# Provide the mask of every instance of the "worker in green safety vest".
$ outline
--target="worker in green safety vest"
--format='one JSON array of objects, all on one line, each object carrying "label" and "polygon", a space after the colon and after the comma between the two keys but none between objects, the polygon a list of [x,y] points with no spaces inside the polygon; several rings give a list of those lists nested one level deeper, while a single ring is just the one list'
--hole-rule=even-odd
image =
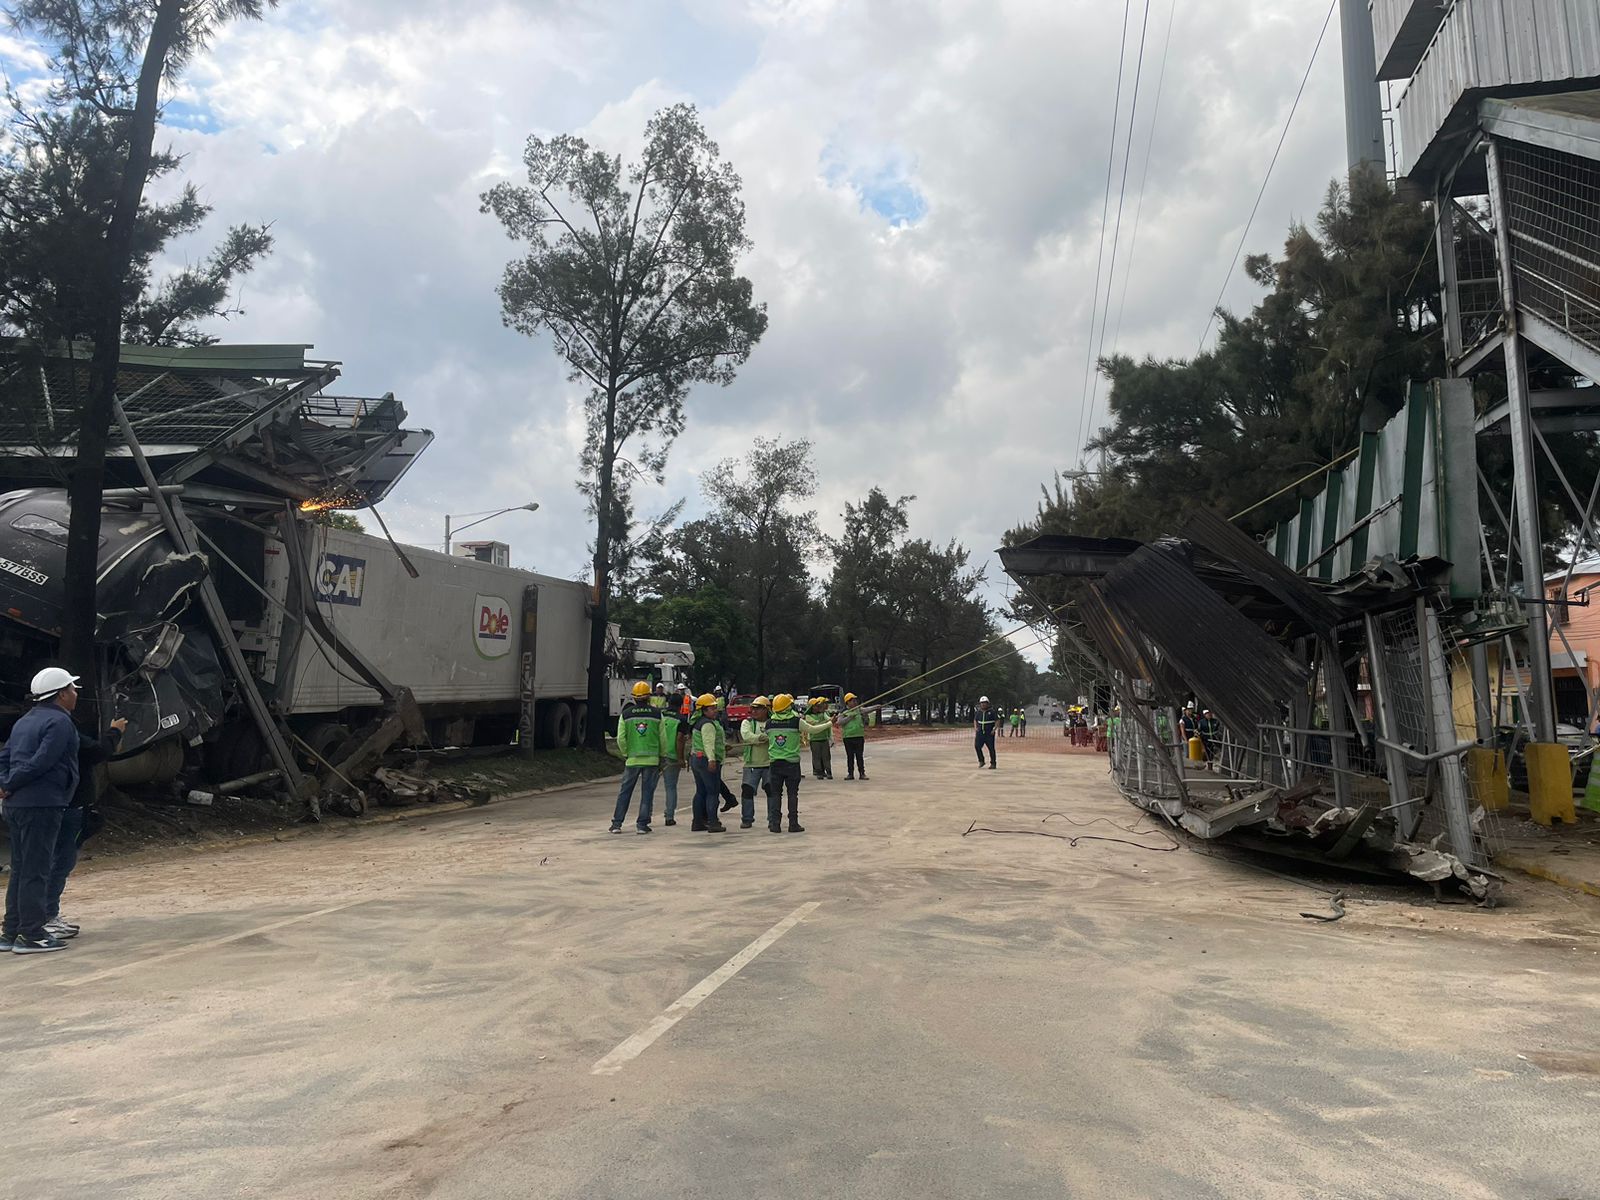
[{"label": "worker in green safety vest", "polygon": [[740,724],[740,737],[744,765],[741,783],[740,805],[742,829],[752,828],[754,819],[754,799],[758,791],[764,794],[770,792],[770,752],[765,728],[770,714],[770,702],[766,696],[758,696],[751,702],[751,715]]},{"label": "worker in green safety vest", "polygon": [[864,764],[864,739],[867,723],[866,716],[860,706],[857,696],[853,693],[846,693],[843,698],[844,708],[837,720],[847,758],[847,779],[867,780]]},{"label": "worker in green safety vest", "polygon": [[788,807],[788,831],[794,833],[805,832],[798,819],[798,797],[801,774],[800,756],[802,743],[809,740],[817,724],[829,729],[831,722],[815,722],[797,712],[794,707],[794,696],[783,692],[773,697],[770,716],[766,724],[769,754],[768,828],[770,832],[781,832],[780,822],[783,794],[787,791]]},{"label": "worker in green safety vest", "polygon": [[[687,721],[681,715],[681,700],[676,693],[670,700],[663,696],[662,715],[664,738],[667,751],[662,763],[661,781],[665,796],[665,826],[676,826],[675,813],[678,804],[678,785],[682,771],[686,765],[690,733]],[[686,694],[687,689],[680,684],[675,691],[680,694]]]},{"label": "worker in green safety vest", "polygon": [[808,717],[815,723],[807,737],[811,753],[812,773],[815,778],[829,780],[833,778],[831,766],[831,743],[833,732],[833,723],[827,708],[827,697],[819,696],[811,699],[808,705]]},{"label": "worker in green safety vest", "polygon": [[690,763],[696,782],[693,804],[692,831],[725,832],[725,827],[717,815],[717,800],[721,775],[721,766],[725,756],[725,733],[716,711],[717,698],[708,692],[698,697],[695,704],[695,716],[692,726]]},{"label": "worker in green safety vest", "polygon": [[630,805],[635,786],[642,785],[636,828],[639,834],[650,833],[653,799],[662,760],[668,751],[661,711],[650,702],[651,688],[649,682],[639,681],[632,688],[633,700],[620,714],[616,731],[617,752],[625,759],[625,767],[609,832],[613,834],[620,833]]}]

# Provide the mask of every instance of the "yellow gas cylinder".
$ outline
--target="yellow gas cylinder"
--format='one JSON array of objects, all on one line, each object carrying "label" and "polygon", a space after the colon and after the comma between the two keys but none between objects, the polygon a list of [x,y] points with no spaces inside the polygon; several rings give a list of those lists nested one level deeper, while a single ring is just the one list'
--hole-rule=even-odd
[{"label": "yellow gas cylinder", "polygon": [[1525,749],[1529,788],[1530,816],[1539,823],[1549,825],[1558,820],[1571,825],[1576,819],[1572,790],[1572,769],[1567,747],[1559,743],[1529,743]]},{"label": "yellow gas cylinder", "polygon": [[1198,736],[1193,736],[1188,741],[1188,759],[1193,762],[1206,762],[1206,754],[1203,740]]}]

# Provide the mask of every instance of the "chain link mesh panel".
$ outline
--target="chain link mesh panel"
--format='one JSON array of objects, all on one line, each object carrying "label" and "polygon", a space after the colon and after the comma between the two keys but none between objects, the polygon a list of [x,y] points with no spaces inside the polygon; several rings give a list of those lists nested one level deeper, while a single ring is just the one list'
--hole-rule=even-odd
[{"label": "chain link mesh panel", "polygon": [[1507,228],[1512,244],[1519,305],[1553,323],[1590,348],[1600,352],[1600,163],[1551,149],[1512,141],[1500,142],[1506,198]]}]

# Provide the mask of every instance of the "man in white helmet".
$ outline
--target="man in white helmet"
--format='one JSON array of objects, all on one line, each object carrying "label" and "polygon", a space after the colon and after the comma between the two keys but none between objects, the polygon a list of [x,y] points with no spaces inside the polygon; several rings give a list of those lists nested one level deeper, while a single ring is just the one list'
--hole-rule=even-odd
[{"label": "man in white helmet", "polygon": [[20,955],[65,949],[67,943],[47,931],[48,901],[56,844],[65,811],[79,782],[79,736],[71,715],[76,706],[78,678],[57,666],[36,673],[29,688],[35,706],[18,720],[0,754],[0,809],[8,828],[11,854],[3,925],[0,929],[0,948]]}]

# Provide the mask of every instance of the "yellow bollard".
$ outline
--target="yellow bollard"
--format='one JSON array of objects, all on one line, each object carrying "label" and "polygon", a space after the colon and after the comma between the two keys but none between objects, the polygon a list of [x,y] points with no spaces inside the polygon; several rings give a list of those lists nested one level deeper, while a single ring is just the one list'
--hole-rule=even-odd
[{"label": "yellow bollard", "polygon": [[1191,762],[1206,762],[1206,756],[1204,742],[1199,736],[1189,738],[1187,745],[1188,751],[1188,757]]},{"label": "yellow bollard", "polygon": [[1570,824],[1576,821],[1572,790],[1572,770],[1567,748],[1560,744],[1529,743],[1525,749],[1529,786],[1530,812],[1533,820],[1548,826],[1558,820]]},{"label": "yellow bollard", "polygon": [[1503,751],[1481,746],[1467,751],[1468,777],[1473,796],[1480,802],[1486,811],[1494,812],[1503,811],[1509,807],[1509,780]]}]

